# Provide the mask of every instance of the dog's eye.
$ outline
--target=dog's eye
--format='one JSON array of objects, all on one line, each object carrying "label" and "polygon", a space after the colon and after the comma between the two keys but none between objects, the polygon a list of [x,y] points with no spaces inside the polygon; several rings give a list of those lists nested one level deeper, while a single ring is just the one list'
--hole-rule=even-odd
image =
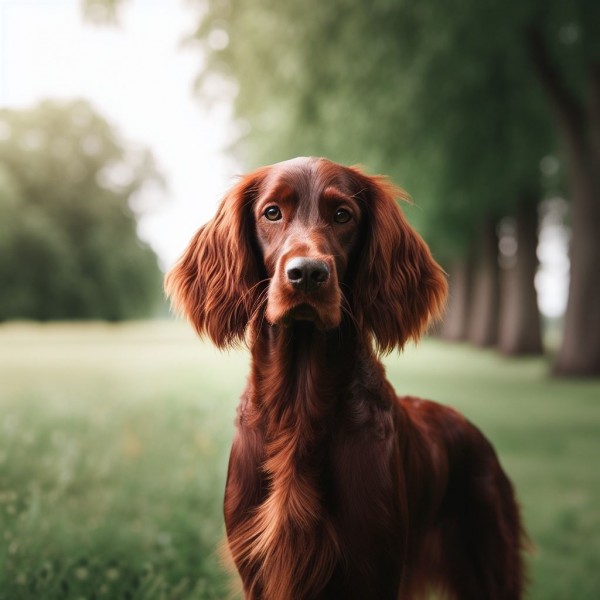
[{"label": "dog's eye", "polygon": [[265,210],[264,215],[268,220],[272,221],[276,221],[281,219],[282,218],[282,214],[280,210],[277,206],[270,206]]},{"label": "dog's eye", "polygon": [[351,213],[346,209],[342,208],[340,208],[335,212],[334,217],[334,221],[337,223],[343,224],[349,222],[352,217]]}]

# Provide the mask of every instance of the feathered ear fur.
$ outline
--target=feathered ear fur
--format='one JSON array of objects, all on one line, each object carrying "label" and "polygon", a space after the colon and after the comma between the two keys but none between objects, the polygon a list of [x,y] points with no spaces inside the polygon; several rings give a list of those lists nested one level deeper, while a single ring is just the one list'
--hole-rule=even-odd
[{"label": "feathered ear fur", "polygon": [[245,330],[258,301],[261,276],[258,262],[255,257],[253,222],[251,213],[252,203],[263,175],[264,169],[246,176],[228,192],[222,201],[214,218],[200,229],[193,238],[181,258],[165,277],[165,290],[174,308],[185,315],[201,336],[207,335],[218,348],[233,346],[244,340]]},{"label": "feathered ear fur", "polygon": [[365,186],[362,196],[367,216],[367,228],[363,250],[353,287],[354,312],[365,329],[373,334],[377,348],[381,353],[388,353],[396,347],[401,348],[409,339],[418,340],[431,320],[441,317],[447,293],[447,284],[444,272],[432,257],[429,248],[420,236],[408,223],[395,200],[408,198],[405,193],[391,184],[386,178],[366,176],[357,169],[352,170],[364,180]]}]

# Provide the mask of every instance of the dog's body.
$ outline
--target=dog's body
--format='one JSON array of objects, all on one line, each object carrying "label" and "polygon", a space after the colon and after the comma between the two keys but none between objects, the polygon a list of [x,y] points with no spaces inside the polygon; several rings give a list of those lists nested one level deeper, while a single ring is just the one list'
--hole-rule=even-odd
[{"label": "dog's body", "polygon": [[225,497],[225,517],[229,546],[249,600],[388,600],[422,598],[430,587],[458,600],[516,600],[522,597],[523,569],[520,554],[522,532],[513,492],[492,448],[479,431],[452,409],[416,398],[396,396],[372,347],[383,353],[419,337],[431,318],[439,315],[446,292],[445,277],[419,236],[409,227],[393,198],[396,192],[385,180],[323,160],[302,158],[258,170],[242,180],[225,198],[214,220],[201,229],[167,279],[167,290],[197,328],[221,347],[246,339],[252,351],[252,370],[238,410],[237,431],[231,452]]}]

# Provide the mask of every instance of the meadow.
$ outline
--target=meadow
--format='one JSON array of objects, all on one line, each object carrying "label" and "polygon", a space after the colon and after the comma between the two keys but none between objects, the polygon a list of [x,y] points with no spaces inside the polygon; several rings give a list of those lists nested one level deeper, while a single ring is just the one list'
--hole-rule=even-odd
[{"label": "meadow", "polygon": [[[6,324],[0,327],[0,599],[158,599],[205,600],[229,597],[230,579],[220,564],[218,550],[224,535],[221,506],[235,407],[246,377],[249,357],[242,351],[220,354],[209,345],[198,341],[184,323],[164,322],[117,324]],[[597,600],[600,596],[600,382],[550,379],[544,359],[506,360],[491,352],[430,340],[386,359],[388,374],[398,392],[419,395],[447,403],[461,410],[490,437],[517,488],[531,540],[529,600]]]}]

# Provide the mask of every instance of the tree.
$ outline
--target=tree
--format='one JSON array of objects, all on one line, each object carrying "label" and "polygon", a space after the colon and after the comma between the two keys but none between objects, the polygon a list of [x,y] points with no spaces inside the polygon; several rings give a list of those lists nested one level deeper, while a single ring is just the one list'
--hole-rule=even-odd
[{"label": "tree", "polygon": [[509,264],[505,266],[502,273],[503,277],[501,288],[502,298],[500,302],[498,347],[504,355],[534,355],[542,353],[541,325],[534,282],[538,266],[537,250],[538,240],[538,202],[540,195],[536,190],[524,190],[518,203],[511,232],[509,238],[513,246]]},{"label": "tree", "polygon": [[148,153],[125,148],[105,121],[84,101],[61,103],[46,101],[30,111],[0,110],[0,265],[0,279],[3,289],[0,299],[0,319],[23,318],[43,319],[96,318],[115,320],[150,314],[160,297],[160,275],[155,254],[137,238],[135,216],[128,204],[132,195],[157,176]]},{"label": "tree", "polygon": [[570,3],[555,3],[553,11],[543,19],[532,19],[527,30],[530,53],[534,68],[547,97],[562,143],[568,172],[571,209],[570,282],[562,343],[554,366],[555,373],[565,375],[600,375],[600,279],[598,275],[598,258],[600,254],[600,35],[600,4],[589,0],[580,0]]}]

